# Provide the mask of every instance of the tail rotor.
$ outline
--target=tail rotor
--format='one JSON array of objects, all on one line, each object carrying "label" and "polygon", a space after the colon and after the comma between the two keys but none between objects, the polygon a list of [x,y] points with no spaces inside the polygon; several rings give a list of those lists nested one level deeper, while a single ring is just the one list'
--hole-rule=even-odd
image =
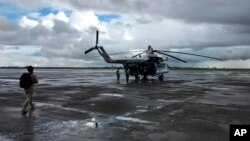
[{"label": "tail rotor", "polygon": [[97,29],[96,34],[96,46],[98,46],[99,38],[99,31]]},{"label": "tail rotor", "polygon": [[85,54],[87,54],[95,49],[99,48],[98,47],[99,37],[99,31],[97,29],[96,34],[96,43],[95,47],[92,47],[85,51]]}]

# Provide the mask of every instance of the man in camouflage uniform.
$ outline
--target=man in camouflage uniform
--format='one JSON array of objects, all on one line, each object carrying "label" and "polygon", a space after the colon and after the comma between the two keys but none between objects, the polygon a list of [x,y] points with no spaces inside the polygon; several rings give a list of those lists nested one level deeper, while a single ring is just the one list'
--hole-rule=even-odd
[{"label": "man in camouflage uniform", "polygon": [[28,72],[31,76],[32,81],[33,83],[31,87],[26,89],[24,89],[26,96],[26,98],[23,104],[22,114],[23,112],[23,114],[27,113],[27,109],[26,111],[28,104],[30,104],[32,110],[33,108],[34,110],[34,105],[32,102],[33,97],[32,99],[34,88],[34,84],[37,84],[38,83],[38,79],[36,75],[33,73],[33,69],[35,69],[31,66],[28,66],[27,68]]}]

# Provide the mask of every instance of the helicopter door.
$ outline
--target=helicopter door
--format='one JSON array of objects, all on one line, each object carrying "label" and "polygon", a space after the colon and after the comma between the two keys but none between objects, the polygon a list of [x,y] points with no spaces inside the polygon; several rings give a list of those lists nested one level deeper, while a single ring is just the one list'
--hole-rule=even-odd
[{"label": "helicopter door", "polygon": [[157,74],[162,74],[170,72],[169,71],[168,65],[165,63],[158,63],[160,64],[156,64],[157,68],[157,72],[156,70]]}]

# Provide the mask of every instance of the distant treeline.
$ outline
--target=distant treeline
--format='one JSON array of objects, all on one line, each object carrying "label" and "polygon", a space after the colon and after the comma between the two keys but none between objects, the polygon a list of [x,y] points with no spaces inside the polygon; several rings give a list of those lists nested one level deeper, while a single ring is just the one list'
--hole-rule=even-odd
[{"label": "distant treeline", "polygon": [[[246,71],[250,71],[250,68],[218,68],[214,67],[208,68],[210,67],[205,68],[199,67],[169,67],[170,70],[219,70],[217,71],[222,70],[235,70]],[[36,69],[114,69],[119,68],[117,67],[33,67]],[[17,67],[13,66],[15,67],[0,67],[0,69],[24,69],[27,67]],[[123,69],[123,67],[119,67],[121,69]]]}]

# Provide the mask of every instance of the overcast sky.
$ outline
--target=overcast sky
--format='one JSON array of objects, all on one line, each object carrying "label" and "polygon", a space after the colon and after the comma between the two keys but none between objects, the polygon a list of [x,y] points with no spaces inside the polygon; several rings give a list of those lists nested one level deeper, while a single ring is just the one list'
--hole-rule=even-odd
[{"label": "overcast sky", "polygon": [[[250,4],[250,0],[59,0],[0,0],[0,66],[24,66],[28,65],[41,66],[87,67],[90,66],[110,66],[101,58],[87,58],[87,56],[92,56],[98,54],[94,51],[85,56],[84,51],[95,45],[95,33],[97,29],[100,30],[99,45],[102,45],[110,53],[127,51],[135,49],[146,49],[149,44],[155,49],[164,50],[180,51],[211,56],[223,59],[223,61],[219,61],[184,55],[177,55],[177,57],[188,61],[188,64],[169,59],[170,66],[187,66],[233,68],[250,68],[250,18],[249,14]],[[124,54],[111,57],[118,58],[122,58],[129,57],[133,54]]]}]

